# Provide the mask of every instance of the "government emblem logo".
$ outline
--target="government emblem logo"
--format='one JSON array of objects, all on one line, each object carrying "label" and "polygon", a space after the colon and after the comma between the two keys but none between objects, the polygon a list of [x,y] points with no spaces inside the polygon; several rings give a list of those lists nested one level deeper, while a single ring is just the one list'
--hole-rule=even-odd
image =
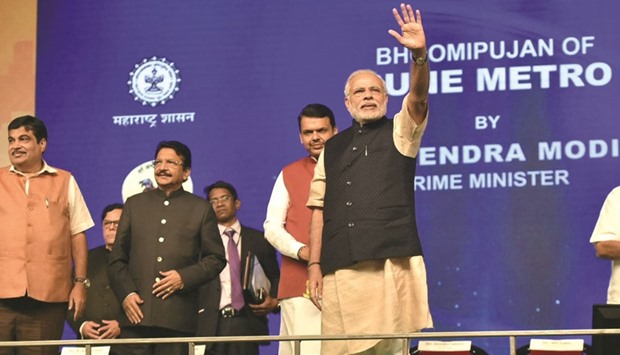
[{"label": "government emblem logo", "polygon": [[174,98],[174,96],[179,90],[181,79],[179,75],[179,71],[175,66],[174,62],[169,61],[165,58],[158,58],[154,56],[149,59],[144,59],[139,63],[134,65],[134,70],[129,73],[130,79],[127,83],[130,89],[128,92],[134,96],[134,100],[142,103],[142,105],[149,105],[153,107],[159,104],[163,105],[168,101]]}]

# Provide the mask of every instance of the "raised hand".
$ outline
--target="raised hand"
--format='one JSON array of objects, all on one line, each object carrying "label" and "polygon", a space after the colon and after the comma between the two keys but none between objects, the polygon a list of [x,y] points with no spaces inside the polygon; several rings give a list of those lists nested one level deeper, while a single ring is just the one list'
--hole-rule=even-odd
[{"label": "raised hand", "polygon": [[387,32],[391,35],[403,46],[413,51],[426,48],[426,40],[422,24],[422,19],[420,11],[416,9],[415,15],[411,5],[400,4],[402,16],[396,8],[392,9],[393,14],[397,23],[401,29],[401,33],[391,29]]}]

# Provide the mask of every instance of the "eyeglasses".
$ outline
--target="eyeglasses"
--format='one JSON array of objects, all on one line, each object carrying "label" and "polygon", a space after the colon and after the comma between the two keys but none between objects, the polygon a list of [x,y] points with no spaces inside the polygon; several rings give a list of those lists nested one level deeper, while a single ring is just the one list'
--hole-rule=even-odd
[{"label": "eyeglasses", "polygon": [[215,198],[209,199],[209,202],[213,205],[215,205],[219,203],[220,202],[224,203],[225,202],[231,201],[233,199],[232,196],[228,195],[226,195],[219,198]]},{"label": "eyeglasses", "polygon": [[153,163],[154,167],[161,167],[162,165],[175,166],[175,167],[182,166],[183,164],[183,162],[170,159],[166,159],[168,160],[154,160]]},{"label": "eyeglasses", "polygon": [[117,228],[119,224],[119,220],[104,220],[103,223],[104,228],[110,228],[112,227]]}]

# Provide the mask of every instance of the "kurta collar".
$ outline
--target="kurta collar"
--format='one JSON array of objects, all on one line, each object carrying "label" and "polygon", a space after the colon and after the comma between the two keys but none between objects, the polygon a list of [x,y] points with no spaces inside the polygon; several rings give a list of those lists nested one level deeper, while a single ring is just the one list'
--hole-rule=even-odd
[{"label": "kurta collar", "polygon": [[[48,165],[45,160],[41,160],[43,161],[43,166],[41,170],[36,173],[31,175],[30,177],[34,177],[40,175],[44,173],[54,174],[58,172],[57,171],[56,169]],[[20,175],[25,176],[27,175],[18,170],[12,165],[11,165],[9,169],[10,172]]]}]

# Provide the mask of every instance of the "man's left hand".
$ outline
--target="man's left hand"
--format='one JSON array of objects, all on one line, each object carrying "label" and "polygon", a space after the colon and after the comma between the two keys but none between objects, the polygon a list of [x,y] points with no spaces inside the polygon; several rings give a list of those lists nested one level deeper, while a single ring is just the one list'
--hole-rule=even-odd
[{"label": "man's left hand", "polygon": [[397,9],[393,9],[393,14],[397,23],[401,28],[402,35],[394,30],[387,31],[403,46],[413,51],[418,50],[425,50],[426,46],[426,41],[423,27],[421,14],[419,10],[413,11],[411,5],[407,5],[401,4],[401,10],[402,16]]},{"label": "man's left hand", "polygon": [[252,310],[255,315],[259,316],[263,316],[268,314],[272,312],[278,305],[278,300],[275,298],[270,297],[272,296],[267,296],[267,297],[263,303],[255,305],[253,304],[249,304],[249,306]]},{"label": "man's left hand", "polygon": [[68,308],[70,310],[74,310],[74,318],[73,316],[74,321],[81,317],[84,311],[86,304],[86,288],[84,284],[78,282],[74,284],[69,297],[69,301]]},{"label": "man's left hand", "polygon": [[153,289],[152,294],[159,298],[165,299],[171,296],[175,292],[183,288],[184,284],[179,273],[175,270],[171,270],[167,271],[160,271],[160,273],[163,277],[157,282],[153,285]]}]

